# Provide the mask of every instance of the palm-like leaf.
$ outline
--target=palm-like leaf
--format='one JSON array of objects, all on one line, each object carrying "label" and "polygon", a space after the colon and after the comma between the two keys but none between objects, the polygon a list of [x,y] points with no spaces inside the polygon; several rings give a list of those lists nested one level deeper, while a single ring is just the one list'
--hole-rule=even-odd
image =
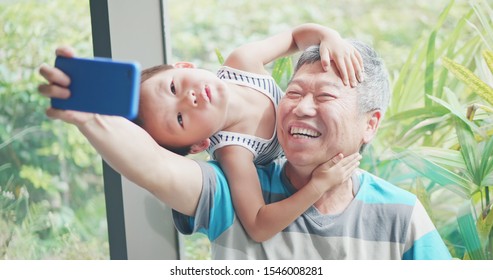
[{"label": "palm-like leaf", "polygon": [[[405,163],[411,168],[430,180],[444,187],[466,199],[469,199],[473,193],[477,190],[473,182],[443,166],[438,164],[432,160],[429,156],[421,154],[414,150],[410,149],[401,149],[395,148],[394,151],[398,152],[397,157]],[[439,161],[448,163],[444,165],[453,166],[451,165],[460,166],[457,162],[458,157],[455,157],[455,161],[449,160],[448,156],[439,156]],[[420,152],[433,151],[431,150],[437,151],[436,149],[432,148],[428,150],[427,148],[421,148]],[[427,190],[432,192],[432,189]],[[449,153],[453,155],[453,152]]]},{"label": "palm-like leaf", "polygon": [[462,65],[457,63],[450,59],[445,56],[442,61],[445,67],[450,71],[459,79],[470,87],[480,96],[489,103],[493,105],[493,89],[480,79],[471,71],[467,68]]},{"label": "palm-like leaf", "polygon": [[460,120],[456,120],[456,131],[460,146],[460,151],[464,160],[468,173],[472,179],[475,184],[479,186],[482,180],[481,175],[479,171],[480,157],[476,142],[473,134],[469,127]]},{"label": "palm-like leaf", "polygon": [[281,86],[281,88],[286,88],[287,83],[290,78],[291,79],[293,66],[291,57],[284,57],[278,59],[274,62],[272,72],[272,76],[276,82],[277,84]]},{"label": "palm-like leaf", "polygon": [[486,63],[490,71],[493,73],[493,53],[492,51],[484,50],[483,53],[482,53]]},{"label": "palm-like leaf", "polygon": [[486,258],[484,250],[476,226],[474,217],[472,212],[470,203],[466,202],[461,208],[457,220],[458,224],[461,235],[465,243],[467,252],[470,259],[479,260],[485,260]]},{"label": "palm-like leaf", "polygon": [[493,258],[493,251],[491,251],[491,248],[493,241],[490,236],[493,228],[493,211],[490,209],[489,213],[485,216],[481,215],[480,216],[477,220],[477,229],[480,240],[482,244],[489,244],[490,248],[489,250],[485,250],[488,255],[487,256],[488,260]]}]

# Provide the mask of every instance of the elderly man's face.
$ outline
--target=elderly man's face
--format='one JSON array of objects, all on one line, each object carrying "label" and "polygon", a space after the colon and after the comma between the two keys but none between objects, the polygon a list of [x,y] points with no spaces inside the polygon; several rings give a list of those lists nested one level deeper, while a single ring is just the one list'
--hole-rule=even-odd
[{"label": "elderly man's face", "polygon": [[278,137],[287,158],[292,165],[302,166],[313,168],[330,159],[340,152],[345,156],[357,152],[363,143],[369,142],[373,136],[374,132],[369,126],[371,114],[362,115],[358,112],[356,88],[344,86],[335,67],[327,72],[323,70],[321,64],[318,62],[313,64],[306,64],[299,69],[287,89],[285,95],[279,105],[277,117],[277,125]]}]

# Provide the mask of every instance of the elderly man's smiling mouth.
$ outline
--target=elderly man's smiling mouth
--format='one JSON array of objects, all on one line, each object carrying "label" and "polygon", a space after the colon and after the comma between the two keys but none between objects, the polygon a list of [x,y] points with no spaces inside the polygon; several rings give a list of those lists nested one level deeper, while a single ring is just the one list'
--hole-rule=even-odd
[{"label": "elderly man's smiling mouth", "polygon": [[310,138],[316,138],[320,136],[322,134],[321,133],[315,130],[309,128],[301,127],[297,127],[293,126],[290,130],[290,135],[294,137],[295,138],[307,139]]}]

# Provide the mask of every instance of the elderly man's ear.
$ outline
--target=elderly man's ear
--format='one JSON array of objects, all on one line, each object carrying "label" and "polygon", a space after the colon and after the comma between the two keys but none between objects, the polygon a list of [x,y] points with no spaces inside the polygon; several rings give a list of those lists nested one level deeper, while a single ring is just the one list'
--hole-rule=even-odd
[{"label": "elderly man's ear", "polygon": [[380,123],[381,118],[381,114],[382,115],[380,110],[375,110],[373,111],[368,113],[368,117],[364,133],[363,138],[364,143],[369,143],[374,137],[375,136]]}]

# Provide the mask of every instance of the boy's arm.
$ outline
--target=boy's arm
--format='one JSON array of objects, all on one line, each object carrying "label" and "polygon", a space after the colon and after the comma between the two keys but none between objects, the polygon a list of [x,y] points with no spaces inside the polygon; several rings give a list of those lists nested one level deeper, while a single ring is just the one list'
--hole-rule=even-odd
[{"label": "boy's arm", "polygon": [[[99,153],[115,170],[135,183],[151,192],[158,198],[172,208],[186,215],[193,216],[198,202],[202,187],[202,173],[197,163],[192,160],[175,154],[160,147],[143,129],[131,122],[121,117],[109,116],[66,110],[60,110],[49,108],[46,114],[52,118],[59,119],[77,126]],[[44,65],[40,69],[40,74],[49,82],[39,86],[39,92],[47,97],[66,98],[71,94],[68,88],[70,81],[69,77],[56,68]],[[58,48],[56,54],[69,57],[73,56],[73,52],[67,48]]]},{"label": "boy's arm", "polygon": [[343,82],[347,85],[350,83],[354,87],[360,79],[363,67],[361,57],[356,49],[349,43],[342,39],[338,32],[334,30],[321,25],[310,23],[306,23],[298,26],[290,30],[274,35],[263,40],[253,42],[240,46],[231,53],[225,61],[225,65],[242,70],[256,73],[269,74],[263,66],[278,58],[287,56],[313,45],[320,45],[321,62],[327,70],[330,65],[332,59],[342,76]]},{"label": "boy's arm", "polygon": [[317,180],[312,180],[306,185],[291,196],[280,201],[266,205],[264,201],[258,176],[255,166],[252,161],[252,156],[251,152],[244,148],[236,146],[226,146],[216,151],[221,167],[225,173],[228,180],[236,213],[249,236],[254,240],[258,242],[262,242],[269,239],[289,225],[319,199],[325,191],[330,187],[341,183],[349,178],[353,170],[358,166],[360,157],[354,155],[341,160],[338,158],[333,161],[327,163]]}]

